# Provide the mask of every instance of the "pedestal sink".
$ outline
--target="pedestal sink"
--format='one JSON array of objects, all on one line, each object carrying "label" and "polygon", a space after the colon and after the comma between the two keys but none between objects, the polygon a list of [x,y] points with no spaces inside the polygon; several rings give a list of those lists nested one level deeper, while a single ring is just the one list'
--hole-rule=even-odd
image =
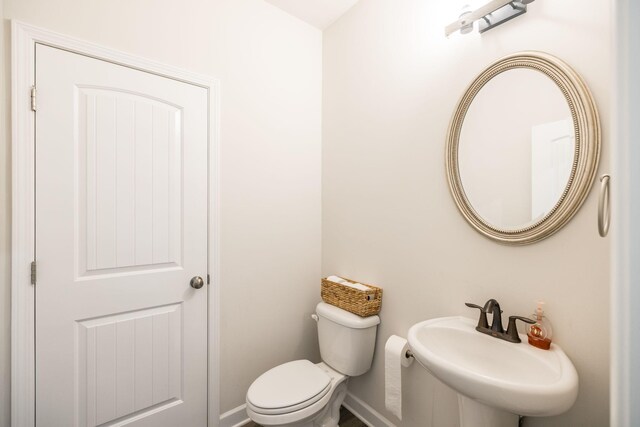
[{"label": "pedestal sink", "polygon": [[541,417],[558,415],[568,410],[576,400],[578,389],[578,375],[572,363],[559,346],[552,344],[551,350],[542,350],[529,345],[525,335],[520,334],[521,343],[511,343],[475,331],[476,321],[462,317],[446,317],[433,319],[418,323],[411,327],[408,334],[408,342],[415,358],[437,378],[458,392],[461,427],[516,427],[520,416],[530,416]]}]

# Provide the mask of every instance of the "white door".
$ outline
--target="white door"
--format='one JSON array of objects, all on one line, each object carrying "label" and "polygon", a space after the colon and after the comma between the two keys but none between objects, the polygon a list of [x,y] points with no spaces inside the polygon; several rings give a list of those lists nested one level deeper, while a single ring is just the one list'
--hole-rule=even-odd
[{"label": "white door", "polygon": [[205,427],[207,420],[207,285],[197,290],[189,284],[194,276],[207,277],[207,254],[208,96],[205,88],[39,44],[36,49],[36,257],[38,265],[36,297],[36,427],[106,426]]}]

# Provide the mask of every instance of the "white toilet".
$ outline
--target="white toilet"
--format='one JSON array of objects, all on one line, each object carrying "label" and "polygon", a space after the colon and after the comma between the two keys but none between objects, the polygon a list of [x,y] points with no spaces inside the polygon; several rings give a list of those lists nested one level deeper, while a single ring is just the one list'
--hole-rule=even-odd
[{"label": "white toilet", "polygon": [[247,392],[246,402],[248,415],[255,422],[264,426],[318,427],[338,427],[339,410],[346,394],[348,377],[364,374],[370,369],[374,351],[377,326],[380,322],[379,316],[361,317],[331,305],[321,302],[316,306],[316,314],[312,316],[317,322],[319,344],[322,362],[315,364],[307,360],[299,360],[286,363],[271,369],[255,380]]}]

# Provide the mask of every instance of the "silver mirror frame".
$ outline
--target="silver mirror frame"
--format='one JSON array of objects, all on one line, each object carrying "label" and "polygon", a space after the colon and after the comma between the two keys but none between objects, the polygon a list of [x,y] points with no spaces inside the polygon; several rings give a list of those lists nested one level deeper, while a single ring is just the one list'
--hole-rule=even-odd
[{"label": "silver mirror frame", "polygon": [[[557,232],[576,214],[588,195],[597,172],[601,145],[601,133],[600,122],[595,102],[587,86],[580,76],[568,65],[554,56],[542,52],[526,51],[508,55],[493,63],[477,76],[467,89],[458,104],[449,126],[446,145],[446,170],[449,187],[458,209],[471,226],[486,237],[503,244],[514,245],[522,245],[534,243],[546,238]],[[524,228],[507,230],[498,228],[486,222],[473,208],[466,195],[461,181],[458,162],[459,140],[464,119],[471,104],[478,93],[491,79],[506,71],[518,68],[532,69],[541,72],[554,81],[564,95],[570,109],[575,129],[576,143],[573,166],[567,186],[556,205],[539,221]]]}]

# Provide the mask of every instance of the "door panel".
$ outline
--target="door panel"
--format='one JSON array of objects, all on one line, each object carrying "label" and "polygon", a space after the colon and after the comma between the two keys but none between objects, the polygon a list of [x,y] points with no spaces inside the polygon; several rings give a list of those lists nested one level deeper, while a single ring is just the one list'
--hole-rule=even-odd
[{"label": "door panel", "polygon": [[182,111],[174,106],[137,95],[106,88],[97,89],[79,88],[78,93],[78,121],[82,126],[79,139],[81,153],[79,160],[80,173],[87,178],[80,181],[79,194],[86,197],[80,212],[80,276],[98,274],[106,270],[113,272],[126,267],[154,268],[160,266],[180,266],[182,225],[181,211],[182,163],[181,135]]},{"label": "door panel", "polygon": [[207,275],[207,170],[208,98],[207,89],[43,45],[36,45],[36,83],[38,90],[38,110],[36,114],[36,256],[39,270],[36,288],[36,418],[38,427],[76,426],[189,427],[206,426],[207,404],[207,287],[197,291],[189,286],[191,277]]},{"label": "door panel", "polygon": [[79,371],[79,409],[84,410],[80,418],[88,420],[86,425],[99,425],[146,409],[156,405],[169,405],[181,399],[183,382],[182,371],[182,304],[172,304],[168,306],[149,308],[123,314],[111,315],[77,322],[78,361]]}]

